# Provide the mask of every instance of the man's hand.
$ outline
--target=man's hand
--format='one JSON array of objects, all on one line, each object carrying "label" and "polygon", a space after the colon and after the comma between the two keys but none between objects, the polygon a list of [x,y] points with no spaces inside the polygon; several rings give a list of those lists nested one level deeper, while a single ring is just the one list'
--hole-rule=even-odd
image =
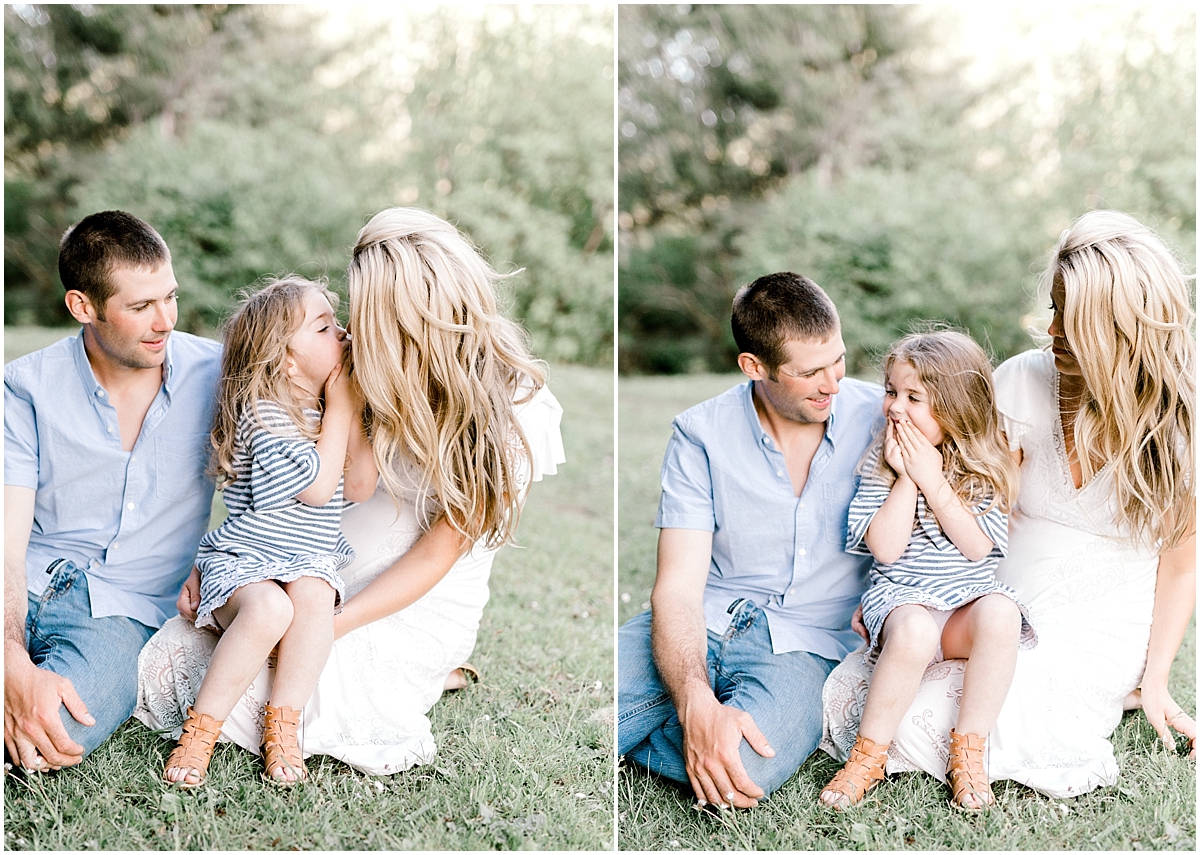
[{"label": "man's hand", "polygon": [[765,757],[773,757],[775,753],[749,713],[720,703],[710,694],[707,698],[699,697],[696,703],[679,712],[684,731],[683,753],[687,773],[698,801],[722,808],[729,806],[741,808],[753,808],[766,793],[746,774],[739,752],[743,737],[756,752]]},{"label": "man's hand", "polygon": [[28,770],[43,771],[77,764],[82,760],[84,749],[70,738],[61,721],[59,707],[64,704],[75,719],[86,726],[94,725],[94,720],[69,680],[50,671],[36,667],[22,650],[20,655],[5,656],[4,734],[5,744],[11,759]]},{"label": "man's hand", "polygon": [[869,633],[863,621],[863,612],[861,604],[856,609],[852,616],[850,626],[853,631],[859,635],[866,641],[870,640]]},{"label": "man's hand", "polygon": [[187,620],[194,623],[197,617],[197,610],[200,603],[200,575],[197,567],[193,567],[180,592],[176,604],[179,614]]}]

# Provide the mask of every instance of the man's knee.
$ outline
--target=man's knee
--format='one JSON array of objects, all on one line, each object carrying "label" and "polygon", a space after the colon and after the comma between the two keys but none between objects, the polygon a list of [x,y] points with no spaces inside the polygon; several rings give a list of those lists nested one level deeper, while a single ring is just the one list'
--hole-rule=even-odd
[{"label": "man's knee", "polygon": [[674,707],[654,663],[649,642],[649,614],[645,613],[636,617],[619,630],[618,661],[617,746],[619,755],[627,754],[646,739],[674,714]]},{"label": "man's knee", "polygon": [[814,720],[812,716],[799,716],[793,720],[794,725],[786,728],[771,727],[772,732],[763,731],[775,753],[773,757],[765,757],[759,754],[744,739],[740,747],[740,755],[747,774],[769,796],[790,779],[817,748],[822,732],[822,724],[819,714]]}]

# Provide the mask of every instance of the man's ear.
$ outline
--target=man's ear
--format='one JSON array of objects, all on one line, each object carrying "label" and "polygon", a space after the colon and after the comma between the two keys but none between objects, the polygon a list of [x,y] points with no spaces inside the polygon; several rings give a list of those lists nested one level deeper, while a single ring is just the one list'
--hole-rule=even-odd
[{"label": "man's ear", "polygon": [[99,319],[99,315],[94,304],[88,296],[79,290],[68,290],[65,295],[65,302],[68,310],[74,319],[81,324],[90,324]]},{"label": "man's ear", "polygon": [[748,352],[739,353],[737,360],[740,370],[749,378],[756,381],[763,380],[768,378],[768,373],[765,367],[758,357]]}]

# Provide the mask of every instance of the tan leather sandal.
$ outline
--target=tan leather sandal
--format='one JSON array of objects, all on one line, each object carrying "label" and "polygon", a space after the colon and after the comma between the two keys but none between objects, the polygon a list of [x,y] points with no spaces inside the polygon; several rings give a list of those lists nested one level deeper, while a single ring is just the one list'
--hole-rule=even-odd
[{"label": "tan leather sandal", "polygon": [[[308,773],[298,741],[297,734],[301,712],[292,708],[267,704],[265,708],[262,751],[266,769],[266,777],[269,782],[282,786],[290,786],[307,780]],[[290,770],[296,779],[292,780],[279,776],[285,769]]]},{"label": "tan leather sandal", "polygon": [[[822,791],[820,801],[826,806],[840,811],[858,804],[869,790],[885,778],[885,770],[889,745],[881,746],[859,734],[851,751],[847,762]],[[826,794],[831,794],[836,798],[826,799]]]},{"label": "tan leather sandal", "polygon": [[[177,744],[168,757],[162,780],[169,785],[183,789],[188,789],[200,786],[205,782],[207,771],[216,742],[224,722],[216,720],[205,714],[197,714],[189,707],[188,716],[183,726],[183,730]],[[166,772],[177,768],[192,770],[197,774],[199,780],[189,781],[191,770],[182,780],[174,781],[166,777]]]},{"label": "tan leather sandal", "polygon": [[[947,779],[953,789],[952,804],[961,809],[974,812],[980,811],[994,803],[994,798],[984,766],[983,757],[987,738],[976,734],[962,734],[952,729],[950,733],[951,744],[947,770]],[[968,798],[973,798],[977,804],[968,803]]]}]

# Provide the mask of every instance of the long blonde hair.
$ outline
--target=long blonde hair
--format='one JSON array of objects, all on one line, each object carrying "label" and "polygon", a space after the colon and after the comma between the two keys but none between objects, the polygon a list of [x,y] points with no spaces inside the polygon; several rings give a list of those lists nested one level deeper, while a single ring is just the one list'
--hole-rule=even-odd
[{"label": "long blonde hair", "polygon": [[499,275],[464,235],[443,219],[417,208],[390,208],[375,215],[359,233],[348,272],[354,372],[368,406],[367,422],[382,483],[395,500],[406,487],[399,474],[406,455],[420,472],[419,496],[436,497],[452,526],[471,541],[482,539],[491,548],[513,539],[520,511],[519,454],[530,455],[528,442],[517,419],[514,404],[530,398],[545,382],[544,369],[529,353],[523,328],[500,312],[494,287]]},{"label": "long blonde hair", "polygon": [[1166,549],[1177,545],[1195,529],[1192,508],[1195,499],[1193,433],[1195,398],[1195,344],[1191,330],[1194,316],[1182,263],[1153,231],[1123,212],[1096,210],[1079,217],[1061,236],[1042,279],[1043,290],[1061,282],[1064,290],[1063,320],[1066,338],[1081,369],[1086,389],[1074,425],[1075,446],[1085,485],[1107,461],[1111,461],[1119,527],[1128,529],[1137,542]]},{"label": "long blonde hair", "polygon": [[241,293],[242,303],[224,325],[222,367],[213,427],[210,440],[213,451],[208,473],[225,483],[235,480],[234,457],[238,426],[243,414],[248,410],[262,426],[257,402],[270,401],[280,405],[305,438],[316,440],[320,434],[320,423],[306,417],[294,393],[286,368],[291,339],[305,319],[304,294],[310,290],[318,290],[336,311],[338,296],[329,291],[325,284],[296,276],[272,278],[260,290],[246,290]]},{"label": "long blonde hair", "polygon": [[[990,361],[983,350],[970,336],[953,330],[943,329],[929,332],[910,333],[894,343],[882,362],[885,381],[898,361],[912,366],[929,396],[930,409],[944,435],[940,448],[946,480],[968,509],[987,501],[985,511],[997,506],[1007,514],[1015,501],[1019,474],[1003,436],[996,407]],[[890,484],[897,475],[884,459],[882,434],[878,440],[878,473]]]}]

